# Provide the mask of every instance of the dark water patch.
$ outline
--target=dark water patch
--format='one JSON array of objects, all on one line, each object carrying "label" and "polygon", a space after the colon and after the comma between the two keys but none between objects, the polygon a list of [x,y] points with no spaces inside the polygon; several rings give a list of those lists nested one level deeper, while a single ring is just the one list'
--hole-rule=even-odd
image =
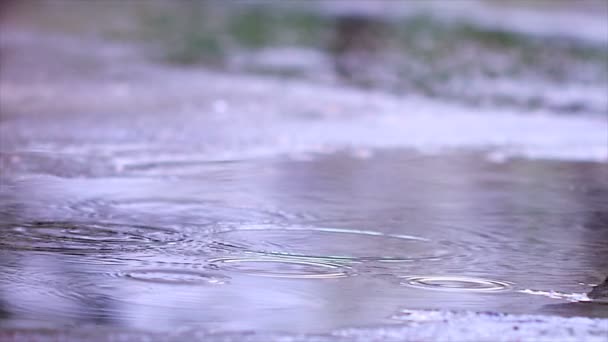
[{"label": "dark water patch", "polygon": [[276,257],[272,258],[266,257],[252,257],[248,258],[221,258],[210,260],[209,263],[216,266],[220,270],[236,272],[254,276],[280,278],[307,279],[326,279],[341,278],[354,275],[351,269],[343,265],[313,260],[293,259]]},{"label": "dark water patch", "polygon": [[251,225],[218,232],[213,235],[214,243],[232,249],[267,255],[310,258],[323,260],[344,261],[381,261],[386,262],[413,261],[427,259],[436,259],[446,256],[449,252],[446,248],[425,238],[401,234],[386,234],[378,231],[332,228],[306,227],[283,227],[268,225]]},{"label": "dark water patch", "polygon": [[[27,317],[31,319],[49,321],[75,320],[81,322],[90,322],[102,324],[116,324],[120,320],[118,306],[119,291],[107,282],[108,278],[103,274],[102,270],[110,265],[103,265],[101,261],[88,259],[83,261],[81,256],[67,256],[56,253],[52,254],[28,251],[20,251],[24,257],[6,256],[3,260],[12,262],[3,264],[2,271],[3,276],[0,280],[0,293],[12,313],[19,317]],[[72,259],[79,259],[77,263],[65,263]]]},{"label": "dark water patch", "polygon": [[0,232],[0,248],[11,250],[54,251],[105,252],[143,249],[178,242],[184,238],[179,232],[173,230],[159,227],[127,225],[111,223],[65,222],[32,222],[30,223],[12,224],[2,225]]},{"label": "dark water patch", "polygon": [[506,291],[512,287],[509,283],[500,281],[477,278],[453,276],[436,276],[420,277],[419,276],[406,278],[400,284],[407,286],[424,289],[445,291],[486,292]]}]

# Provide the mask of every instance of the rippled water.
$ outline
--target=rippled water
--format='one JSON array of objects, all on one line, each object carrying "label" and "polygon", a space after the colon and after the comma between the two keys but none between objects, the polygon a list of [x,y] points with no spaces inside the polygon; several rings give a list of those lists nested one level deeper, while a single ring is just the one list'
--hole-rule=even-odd
[{"label": "rippled water", "polygon": [[490,291],[500,291],[509,289],[511,287],[508,283],[496,281],[477,278],[446,276],[432,276],[428,277],[412,277],[406,278],[402,284],[413,287],[425,289],[433,289],[445,291],[475,291],[479,292]]},{"label": "rippled water", "polygon": [[[552,316],[608,317],[608,299],[585,295],[608,276],[608,152],[606,124],[607,97],[605,7],[584,2],[531,6],[518,2],[460,1],[316,1],[294,8],[296,17],[271,14],[274,8],[243,8],[243,25],[228,24],[231,9],[180,5],[80,1],[37,4],[1,4],[0,70],[0,338],[55,340],[102,340],[104,331],[116,333],[114,340],[130,340],[125,331],[144,339],[261,341],[265,333],[282,332],[273,339],[296,340],[305,332],[304,340],[477,340],[497,336],[510,341],[543,340],[602,340],[607,320],[559,320]],[[190,67],[161,63],[163,52],[179,52],[180,41],[193,46],[182,52],[200,54],[202,64]],[[239,46],[240,37],[248,39],[276,31],[267,43]],[[364,24],[361,31],[348,29],[351,18]],[[334,46],[333,40],[353,41],[352,48]],[[203,57],[208,53],[224,55],[224,63]],[[214,338],[191,338],[193,332],[216,334]],[[395,334],[385,331],[391,324],[403,329]],[[325,34],[307,29],[327,25]],[[532,314],[536,316],[504,316],[498,313]],[[371,50],[364,41],[380,43]]]},{"label": "rippled water", "polygon": [[90,323],[154,330],[170,329],[181,325],[217,329],[248,329],[314,332],[346,326],[389,323],[403,310],[432,308],[608,317],[608,307],[592,303],[566,303],[581,297],[605,277],[608,267],[608,182],[604,163],[511,160],[497,163],[476,154],[455,153],[438,156],[426,156],[403,151],[385,151],[361,158],[348,153],[327,154],[301,160],[283,157],[231,162],[200,161],[193,172],[192,165],[147,165],[149,173],[117,175],[112,172],[86,178],[62,178],[25,173],[4,175],[0,198],[0,325],[56,326]]}]

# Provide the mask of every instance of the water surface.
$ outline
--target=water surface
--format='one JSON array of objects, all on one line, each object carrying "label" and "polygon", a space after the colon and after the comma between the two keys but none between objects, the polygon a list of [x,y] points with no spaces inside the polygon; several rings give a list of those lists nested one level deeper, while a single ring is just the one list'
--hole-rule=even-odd
[{"label": "water surface", "polygon": [[[4,174],[0,196],[0,309],[2,326],[61,326],[88,323],[160,331],[182,325],[207,329],[254,329],[261,331],[320,332],[348,326],[398,323],[396,316],[405,309],[446,309],[608,317],[605,304],[567,302],[603,279],[608,269],[608,186],[605,163],[512,159],[498,163],[476,153],[457,152],[435,156],[400,150],[384,150],[363,157],[340,152],[298,160],[282,157],[226,162],[202,161],[185,165],[158,163],[147,166],[144,174],[137,169],[86,177],[59,177],[30,173]],[[57,161],[66,157],[49,154],[45,157]],[[551,298],[531,291],[557,294]]]}]

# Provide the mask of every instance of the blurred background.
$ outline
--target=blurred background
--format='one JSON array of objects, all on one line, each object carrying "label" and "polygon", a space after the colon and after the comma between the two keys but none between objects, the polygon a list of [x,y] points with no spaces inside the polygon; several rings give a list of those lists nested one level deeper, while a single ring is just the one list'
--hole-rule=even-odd
[{"label": "blurred background", "polygon": [[[87,78],[125,74],[132,64],[157,63],[186,68],[202,68],[232,73],[260,75],[378,90],[398,95],[420,95],[475,106],[513,107],[520,111],[543,109],[566,114],[580,113],[605,114],[608,104],[605,94],[607,74],[606,2],[590,0],[574,1],[416,1],[252,1],[5,1],[2,5],[2,17],[4,78],[31,77]],[[6,90],[5,101],[11,100],[10,89]]]}]

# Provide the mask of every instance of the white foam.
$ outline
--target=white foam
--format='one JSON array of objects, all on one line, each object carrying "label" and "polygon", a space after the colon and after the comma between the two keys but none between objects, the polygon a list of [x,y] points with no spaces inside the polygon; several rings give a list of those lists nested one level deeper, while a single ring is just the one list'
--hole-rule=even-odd
[{"label": "white foam", "polygon": [[526,289],[518,292],[527,294],[544,296],[555,299],[563,299],[572,302],[587,302],[592,300],[584,293],[565,293],[557,291],[543,291],[537,290]]}]

